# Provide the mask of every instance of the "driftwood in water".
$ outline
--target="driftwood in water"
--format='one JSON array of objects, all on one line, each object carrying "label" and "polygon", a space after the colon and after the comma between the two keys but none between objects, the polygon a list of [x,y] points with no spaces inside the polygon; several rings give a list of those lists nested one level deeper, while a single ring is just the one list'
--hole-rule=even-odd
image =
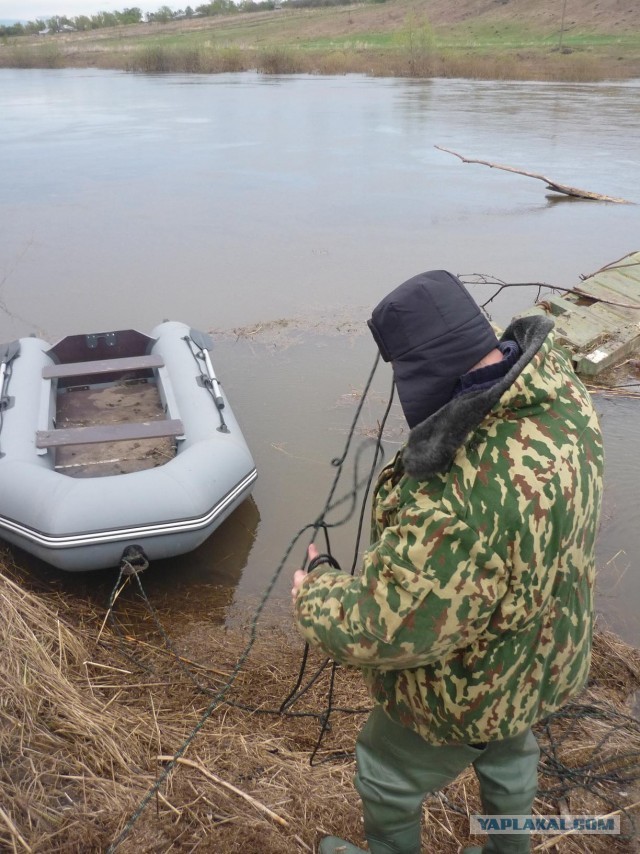
[{"label": "driftwood in water", "polygon": [[561,184],[543,175],[508,166],[477,159],[467,158],[452,150],[441,146],[435,145],[436,149],[449,153],[457,157],[465,163],[475,163],[541,180],[545,182],[548,189],[558,193],[579,198],[612,202],[626,204],[634,204],[630,201],[625,199],[605,195]]}]

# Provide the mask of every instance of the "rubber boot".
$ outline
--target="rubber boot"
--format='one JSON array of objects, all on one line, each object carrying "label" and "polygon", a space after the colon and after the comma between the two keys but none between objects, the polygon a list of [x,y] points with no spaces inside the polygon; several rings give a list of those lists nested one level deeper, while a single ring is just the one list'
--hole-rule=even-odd
[{"label": "rubber boot", "polygon": [[394,722],[383,712],[381,707],[376,707],[370,715],[358,738],[356,746],[357,769],[355,784],[363,803],[365,833],[371,854],[420,854],[422,802],[427,793],[446,786],[480,755],[481,751],[466,745],[431,746],[416,733]]},{"label": "rubber boot", "polygon": [[[531,729],[517,736],[489,743],[474,763],[474,767],[479,783],[483,810],[486,815],[530,815],[537,790],[537,768],[539,757],[539,748]],[[530,834],[489,834],[487,843],[480,848],[472,847],[465,849],[464,854],[518,854],[529,854],[531,847]]]}]

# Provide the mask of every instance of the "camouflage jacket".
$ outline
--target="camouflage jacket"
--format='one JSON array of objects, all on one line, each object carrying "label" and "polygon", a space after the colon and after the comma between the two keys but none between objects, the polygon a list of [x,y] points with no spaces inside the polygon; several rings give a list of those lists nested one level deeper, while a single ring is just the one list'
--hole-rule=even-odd
[{"label": "camouflage jacket", "polygon": [[517,734],[558,707],[583,688],[589,671],[593,614],[594,546],[601,502],[603,461],[601,433],[590,398],[564,351],[554,345],[553,322],[538,315],[514,321],[502,337],[516,341],[524,352],[516,364],[495,386],[456,397],[410,432],[408,444],[380,474],[374,492],[372,538],[359,577],[320,567],[306,577],[296,603],[297,624],[306,640],[323,648],[337,662],[360,667],[372,697],[395,720],[419,732],[429,743],[482,742]]}]

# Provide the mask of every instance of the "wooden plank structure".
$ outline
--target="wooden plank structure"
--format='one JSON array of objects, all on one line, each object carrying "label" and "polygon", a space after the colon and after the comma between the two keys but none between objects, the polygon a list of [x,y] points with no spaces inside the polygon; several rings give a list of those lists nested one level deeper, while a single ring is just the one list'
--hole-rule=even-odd
[{"label": "wooden plank structure", "polygon": [[604,370],[618,364],[640,350],[640,250],[619,260],[584,278],[580,284],[561,296],[551,295],[522,314],[542,313],[553,315],[556,325],[557,340],[569,349],[577,372],[588,377],[595,376]]}]

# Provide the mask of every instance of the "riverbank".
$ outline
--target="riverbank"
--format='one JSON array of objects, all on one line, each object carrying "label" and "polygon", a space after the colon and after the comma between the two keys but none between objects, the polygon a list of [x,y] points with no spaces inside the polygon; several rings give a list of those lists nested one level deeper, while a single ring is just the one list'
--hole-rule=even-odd
[{"label": "riverbank", "polygon": [[625,15],[614,10],[604,18],[575,14],[561,28],[556,8],[537,3],[536,16],[519,0],[492,11],[469,9],[457,19],[452,19],[451,4],[389,0],[385,3],[308,9],[285,9],[107,28],[93,31],[6,38],[0,45],[0,67],[38,68],[91,67],[151,73],[216,73],[254,70],[266,74],[364,74],[373,76],[423,78],[440,77],[586,82],[640,78],[640,13],[632,9]]},{"label": "riverbank", "polygon": [[[132,578],[120,589],[111,620],[87,598],[65,593],[60,584],[47,586],[24,573],[5,551],[0,565],[0,628],[3,650],[0,678],[2,686],[0,846],[7,850],[61,852],[115,849],[138,854],[171,850],[213,850],[223,852],[311,852],[323,832],[335,832],[362,843],[359,802],[352,784],[354,738],[370,705],[357,672],[337,669],[329,727],[310,766],[321,731],[320,716],[327,707],[330,671],[328,667],[284,716],[277,711],[295,684],[303,649],[286,612],[259,620],[252,645],[253,608],[249,609],[245,626],[225,627],[221,613],[179,635],[168,609],[151,612]],[[537,729],[543,750],[537,813],[606,815],[628,808],[637,816],[640,734],[632,703],[640,687],[640,653],[605,631],[596,635],[590,685],[584,694]],[[474,774],[470,771],[425,803],[424,849],[453,854],[468,840],[469,815],[480,810]],[[631,851],[628,836],[569,836],[553,841],[559,854]],[[323,661],[312,653],[304,684]],[[162,774],[171,757],[185,749],[167,778]],[[535,837],[534,850],[548,850],[550,837]],[[623,833],[630,833],[630,819],[622,812]],[[168,628],[168,644],[155,617]]]}]

